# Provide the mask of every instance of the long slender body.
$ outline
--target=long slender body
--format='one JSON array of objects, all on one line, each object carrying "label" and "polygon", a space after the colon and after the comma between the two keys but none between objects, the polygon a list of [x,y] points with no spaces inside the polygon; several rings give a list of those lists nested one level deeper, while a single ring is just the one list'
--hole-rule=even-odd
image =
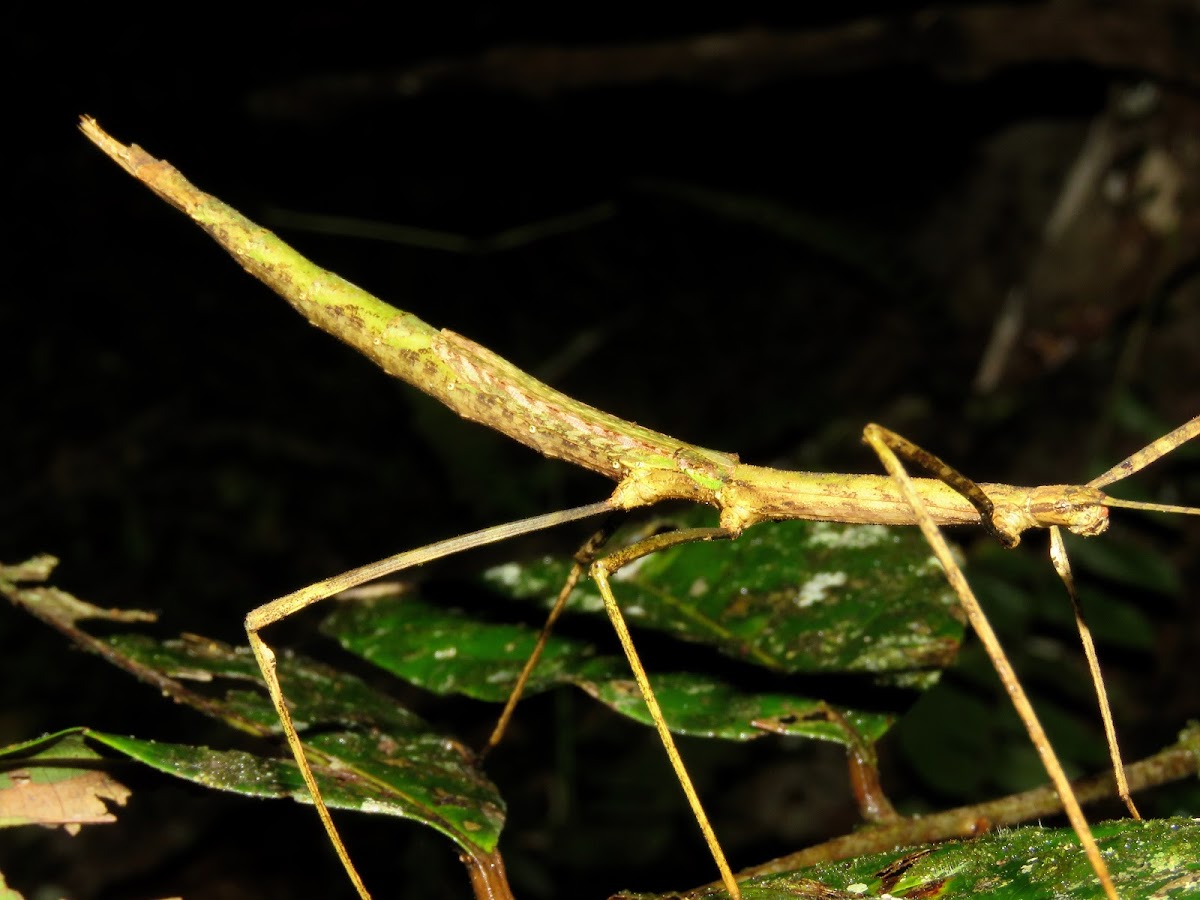
[{"label": "long slender body", "polygon": [[[174,168],[137,147],[118,144],[90,119],[82,120],[83,132],[126,170],[203,227],[246,270],[274,290],[316,326],[346,342],[388,372],[433,397],[463,417],[485,425],[552,458],[564,460],[619,482],[610,501],[614,508],[630,509],[672,499],[690,500],[719,508],[722,527],[734,534],[759,521],[800,518],[851,523],[916,524],[912,508],[890,477],[785,471],[742,464],[737,455],[696,446],[620,418],[572,398],[539,381],[486,348],[452,331],[437,329],[309,261],[284,242],[216,198],[197,189]],[[1013,544],[1027,528],[1060,525],[1080,534],[1098,534],[1107,527],[1106,496],[1096,488],[1057,486],[1024,488],[984,483],[983,490],[994,505],[994,522]],[[945,525],[977,523],[980,512],[955,489],[936,479],[913,480],[935,522]]]},{"label": "long slender body", "polygon": [[[281,295],[310,322],[353,346],[389,373],[432,396],[464,418],[481,423],[552,458],[564,460],[616,480],[617,487],[608,501],[475,533],[391,557],[301,589],[255,609],[246,618],[248,638],[314,804],[360,896],[369,897],[331,820],[281,691],[273,653],[258,634],[261,629],[338,591],[393,571],[518,534],[614,509],[629,509],[675,498],[708,504],[720,510],[720,527],[655,536],[591,563],[591,570],[668,754],[732,898],[742,896],[684,767],[608,582],[622,566],[671,544],[733,537],[757,521],[799,519],[920,526],[983,641],[1046,766],[1107,897],[1116,898],[1116,890],[1060,764],[937,525],[984,523],[1010,547],[1027,528],[1049,527],[1053,546],[1061,547],[1060,527],[1088,536],[1106,530],[1110,505],[1195,513],[1200,510],[1116,501],[1099,489],[1138,470],[1200,432],[1200,415],[1083,486],[1054,485],[1031,488],[972,483],[942,462],[875,424],[863,432],[890,475],[849,475],[785,471],[742,464],[735,454],[702,448],[637,425],[573,399],[533,378],[491,351],[451,331],[438,330],[308,261],[284,242],[217,199],[198,190],[170,165],[112,139],[90,119],[83,119],[83,132],[127,171],[197,222],[249,272]],[[909,479],[895,451],[941,476],[937,479]],[[1109,737],[1118,781],[1122,783],[1115,741]],[[1071,591],[1065,561],[1055,560]]]}]

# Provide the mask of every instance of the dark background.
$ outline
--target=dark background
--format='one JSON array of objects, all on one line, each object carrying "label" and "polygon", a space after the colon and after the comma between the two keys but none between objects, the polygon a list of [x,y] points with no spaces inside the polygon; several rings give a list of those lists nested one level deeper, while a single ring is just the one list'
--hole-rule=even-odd
[{"label": "dark background", "polygon": [[[381,19],[372,5],[347,3],[275,14],[209,8],[182,23],[130,7],[71,15],[27,3],[8,18],[0,494],[0,558],[13,563],[39,551],[62,557],[57,583],[96,604],[160,609],[169,628],[241,642],[240,619],[254,604],[369,559],[487,524],[603,497],[611,486],[462,422],[311,327],[241,271],[199,231],[106,160],[75,129],[80,113],[175,164],[193,181],[284,236],[316,261],[434,324],[464,333],[583,400],[679,437],[782,467],[876,472],[858,436],[865,421],[883,421],[984,481],[1080,483],[1200,410],[1200,72],[1195,8],[1161,2],[887,9],[875,4],[751,4],[734,13],[426,5]],[[518,896],[602,896],[621,887],[682,888],[711,878],[711,867],[650,735],[567,694],[532,700],[489,770],[513,804],[505,852]],[[72,838],[25,828],[0,839],[0,869],[30,897],[41,884],[77,897],[281,897],[349,894],[310,811],[210,794],[129,769],[136,793],[118,823]],[[1129,759],[1157,750],[1197,711],[1196,531],[1174,521],[1117,513],[1118,524],[1077,563],[1083,592],[1097,598],[1100,638]],[[0,745],[73,724],[219,746],[237,741],[8,609],[0,620]],[[752,747],[688,744],[739,866],[853,827],[838,752],[762,741]],[[1044,560],[1044,537],[1009,555],[963,531],[972,576],[994,604],[1078,771],[1103,770],[1105,758],[1062,594]],[[1011,727],[963,735],[967,700],[997,723],[1002,704],[970,669],[918,704],[909,733],[884,745],[889,787],[908,810],[994,796],[1040,778]],[[351,820],[351,846],[379,895],[465,897],[469,888],[448,842],[412,824]],[[500,252],[461,252],[305,229],[298,214],[346,217],[479,238],[581,212],[584,220]],[[1124,494],[1198,503],[1197,453],[1182,451],[1142,475]],[[997,374],[980,385],[977,373],[1007,295],[1025,296],[1025,313]],[[412,701],[477,745],[495,713],[487,707]],[[1174,785],[1145,801],[1151,814],[1197,813],[1196,787]],[[928,778],[930,745],[962,745],[957,770]],[[579,805],[550,814],[547,799],[565,777]],[[283,639],[321,653],[310,619]],[[1067,184],[1080,186],[1052,234],[1047,226]],[[534,542],[571,548],[582,528]]]}]

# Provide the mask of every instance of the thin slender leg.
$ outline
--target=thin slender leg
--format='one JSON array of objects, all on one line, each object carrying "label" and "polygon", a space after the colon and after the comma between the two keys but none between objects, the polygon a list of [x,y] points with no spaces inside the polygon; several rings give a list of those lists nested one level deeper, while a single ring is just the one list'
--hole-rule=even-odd
[{"label": "thin slender leg", "polygon": [[1076,589],[1061,531],[1056,525],[1050,528],[1050,557],[1060,579],[1066,587],[1096,693],[1103,723],[1118,793],[1133,818],[1141,820],[1141,816],[1132,798],[1119,746],[1113,717],[1092,634],[1085,620]]},{"label": "thin slender leg", "polygon": [[395,555],[310,585],[252,610],[245,619],[248,641],[257,661],[281,724],[284,735],[329,838],[360,898],[369,900],[370,895],[357,872],[329,812],[288,708],[277,673],[275,654],[258,634],[262,629],[324,599],[377,578],[477,547],[610,511],[609,502],[598,503],[492,527]]},{"label": "thin slender leg", "polygon": [[[1068,592],[1084,646],[1101,710],[1118,792],[1133,817],[1141,818],[1131,796],[1117,740],[1115,727],[1091,634],[1084,621],[1069,562],[1059,529],[1055,526],[1051,531],[1051,559]],[[1089,487],[1103,487],[1127,478],[1166,455],[1184,443],[1200,435],[1200,415],[1192,419],[1134,453],[1088,483]],[[1189,515],[1200,515],[1200,508],[1122,500],[1108,496],[1105,501],[1107,506]]]},{"label": "thin slender leg", "polygon": [[502,739],[529,680],[543,653],[546,645],[571,593],[598,553],[610,538],[621,516],[613,516],[581,546],[574,556],[572,567],[557,597],[548,614],[537,641],[514,685],[503,710],[489,738],[477,755],[477,761],[481,761]]},{"label": "thin slender leg", "polygon": [[[1141,819],[1129,792],[1127,779],[1119,748],[1114,722],[1094,643],[1077,595],[1060,529],[1056,526],[1050,526],[1050,558],[1068,593],[1098,702],[1119,795],[1134,818]],[[895,451],[910,461],[921,466],[958,491],[976,508],[985,527],[1007,547],[1016,546],[1017,539],[1002,529],[994,520],[992,502],[978,485],[937,457],[895,433],[886,430],[885,442]],[[1109,471],[1132,474],[1195,435],[1200,429],[1200,416],[1136,453]],[[1105,483],[1107,473],[1089,484]],[[1175,506],[1169,511],[1182,511]]]},{"label": "thin slender leg", "polygon": [[1011,665],[962,571],[957,564],[943,536],[922,502],[907,473],[892,448],[894,434],[873,423],[864,429],[864,440],[874,449],[888,472],[902,490],[912,509],[918,525],[945,572],[948,581],[957,594],[973,628],[983,644],[1003,685],[1026,728],[1089,860],[1109,900],[1119,900],[1109,872],[1066,775]]},{"label": "thin slender leg", "polygon": [[680,755],[635,647],[626,622],[613,594],[609,581],[611,575],[635,560],[663,549],[681,544],[731,538],[731,532],[718,528],[693,528],[653,536],[596,561],[591,566],[591,574],[604,601],[606,610],[617,634],[672,767],[683,790],[719,871],[724,887],[733,900],[741,900],[741,892]]}]

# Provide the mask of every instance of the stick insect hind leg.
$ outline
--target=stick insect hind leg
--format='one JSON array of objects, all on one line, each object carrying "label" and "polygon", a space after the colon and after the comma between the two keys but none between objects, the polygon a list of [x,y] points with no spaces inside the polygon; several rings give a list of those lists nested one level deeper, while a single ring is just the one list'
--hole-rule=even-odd
[{"label": "stick insect hind leg", "polygon": [[289,710],[276,669],[276,655],[258,634],[262,629],[338,593],[386,575],[489,544],[611,511],[612,507],[608,500],[597,503],[492,527],[411,550],[351,570],[305,587],[256,608],[246,616],[245,623],[248,641],[257,661],[287,741],[328,837],[360,897],[369,900],[370,895],[356,869],[333,821]]}]

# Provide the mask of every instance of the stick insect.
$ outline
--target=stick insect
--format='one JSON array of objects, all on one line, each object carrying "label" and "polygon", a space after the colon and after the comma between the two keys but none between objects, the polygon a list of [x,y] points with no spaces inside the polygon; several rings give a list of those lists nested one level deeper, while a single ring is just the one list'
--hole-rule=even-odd
[{"label": "stick insect", "polygon": [[[1032,739],[1107,898],[1118,897],[1112,879],[1059,762],[970,587],[941,534],[939,526],[981,524],[1006,546],[1015,546],[1026,529],[1045,528],[1050,532],[1051,556],[1078,610],[1060,529],[1089,537],[1106,530],[1110,507],[1122,507],[1197,514],[1200,510],[1116,500],[1100,489],[1135,473],[1200,432],[1200,415],[1082,486],[1054,485],[1029,488],[972,482],[937,458],[878,425],[867,425],[863,438],[881,459],[888,475],[847,475],[785,471],[743,464],[736,455],[695,446],[632,423],[575,400],[538,381],[484,347],[450,331],[436,329],[311,263],[275,236],[188,182],[176,169],[133,145],[121,145],[89,118],[82,119],[82,132],[124,169],[201,226],[249,272],[277,292],[313,324],[342,339],[396,377],[433,396],[460,416],[487,426],[552,458],[567,461],[611,478],[618,486],[605,501],[483,530],[383,559],[306,587],[256,608],[246,616],[246,632],[289,744],[328,835],[360,897],[369,897],[331,818],[294,725],[276,671],[275,655],[260,635],[265,628],[332,595],[387,574],[476,547],[583,518],[681,499],[718,509],[720,525],[658,534],[605,556],[599,554],[588,565],[670,761],[711,852],[728,895],[740,899],[740,889],[679,754],[613,592],[611,579],[622,567],[664,548],[692,542],[733,539],[758,522],[795,519],[919,526],[990,656]],[[1096,679],[1120,791],[1134,816],[1087,629],[1080,627]],[[933,478],[910,478],[900,458],[927,470]]]}]

